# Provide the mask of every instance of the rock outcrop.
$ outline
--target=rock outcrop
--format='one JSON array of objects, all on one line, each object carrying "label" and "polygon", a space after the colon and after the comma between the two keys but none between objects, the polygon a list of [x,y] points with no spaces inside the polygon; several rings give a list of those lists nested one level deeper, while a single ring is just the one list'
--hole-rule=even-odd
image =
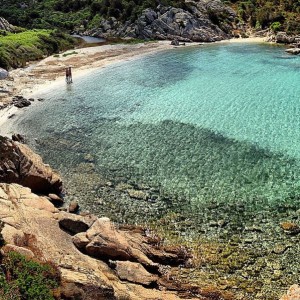
[{"label": "rock outcrop", "polygon": [[298,285],[294,285],[290,287],[286,295],[285,295],[281,298],[279,299],[282,300],[300,300],[300,286]]},{"label": "rock outcrop", "polygon": [[46,194],[53,193],[59,194],[62,190],[62,182],[58,174],[52,170],[49,165],[44,164],[40,156],[36,154],[27,146],[18,142],[13,141],[8,138],[0,136],[0,182],[9,183],[17,183],[30,188],[34,192]]},{"label": "rock outcrop", "polygon": [[[172,267],[162,264],[162,262],[169,262],[175,265],[184,264],[188,257],[187,253],[176,247],[172,251],[164,248],[158,244],[140,228],[130,227],[118,228],[106,218],[97,218],[93,216],[78,216],[74,221],[74,215],[63,212],[59,212],[47,198],[33,194],[29,189],[16,184],[6,184],[0,183],[0,220],[4,225],[1,232],[6,244],[2,251],[4,255],[8,251],[17,251],[28,257],[34,257],[54,263],[60,271],[62,280],[60,290],[62,299],[73,299],[114,300],[121,299],[146,300],[162,299],[166,300],[193,299],[230,299],[225,297],[218,291],[210,291],[210,293],[197,287],[182,285],[172,278]],[[79,229],[74,230],[76,221]],[[81,232],[72,236],[73,232]],[[72,222],[65,222],[69,218]],[[88,255],[93,253],[93,257]],[[166,255],[166,260],[162,259]]]},{"label": "rock outcrop", "polygon": [[198,1],[190,1],[186,3],[186,8],[165,7],[160,5],[155,9],[148,9],[144,10],[139,18],[134,22],[127,21],[123,23],[113,18],[101,21],[99,27],[87,33],[87,34],[106,38],[113,37],[149,39],[158,39],[163,40],[168,39],[172,40],[176,39],[180,41],[211,42],[226,39],[232,37],[233,23],[236,16],[235,12],[230,8],[226,6],[219,0],[211,0],[207,1],[202,0]]},{"label": "rock outcrop", "polygon": [[3,79],[7,78],[9,75],[8,71],[2,68],[0,68],[0,80]]},{"label": "rock outcrop", "polygon": [[2,17],[0,17],[0,30],[2,30],[6,31],[11,32],[15,31],[15,27],[8,22],[7,20]]}]

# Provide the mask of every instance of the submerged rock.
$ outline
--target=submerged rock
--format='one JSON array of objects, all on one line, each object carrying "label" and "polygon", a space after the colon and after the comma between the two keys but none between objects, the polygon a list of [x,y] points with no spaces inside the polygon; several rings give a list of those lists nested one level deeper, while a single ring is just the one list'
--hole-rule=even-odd
[{"label": "submerged rock", "polygon": [[[119,230],[106,218],[98,219],[92,216],[84,217],[72,214],[59,212],[45,197],[37,196],[28,189],[16,184],[6,184],[0,183],[0,221],[4,223],[1,233],[6,244],[4,250],[13,250],[30,257],[35,257],[55,263],[61,275],[61,283],[59,291],[61,299],[135,299],[143,300],[156,299],[173,300],[188,299],[227,299],[225,298],[215,298],[215,294],[207,295],[199,289],[195,289],[168,278],[168,274],[159,274],[157,265],[147,256],[150,252],[154,253],[159,251],[163,255],[170,255],[167,251],[149,244],[146,238],[141,235],[141,231]],[[59,228],[63,223],[69,230],[75,224],[70,224],[74,221],[85,225],[81,230],[90,229],[71,237],[68,232]],[[107,263],[107,257],[116,251],[127,253],[123,261],[112,262],[112,269]],[[89,257],[88,246],[92,242],[97,247],[102,249],[96,259]],[[178,264],[182,263],[180,256],[173,252],[174,257]],[[73,221],[65,225],[66,220]],[[128,257],[135,261],[126,261]],[[74,245],[75,244],[82,252],[78,251]],[[100,255],[101,251],[106,255]],[[102,243],[97,245],[96,241]],[[158,287],[150,289],[151,286]],[[149,266],[156,266],[150,269]]]},{"label": "submerged rock", "polygon": [[280,225],[283,230],[287,233],[292,234],[296,234],[300,233],[300,228],[297,224],[290,222],[282,222]]},{"label": "submerged rock", "polygon": [[17,107],[18,108],[23,108],[31,105],[31,101],[30,101],[22,96],[16,96],[14,97],[13,97],[12,101],[13,105]]}]

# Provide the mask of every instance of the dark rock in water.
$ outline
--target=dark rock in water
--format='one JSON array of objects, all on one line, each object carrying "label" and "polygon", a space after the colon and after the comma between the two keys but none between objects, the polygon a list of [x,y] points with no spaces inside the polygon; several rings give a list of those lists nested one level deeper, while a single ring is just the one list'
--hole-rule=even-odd
[{"label": "dark rock in water", "polygon": [[31,101],[30,101],[22,96],[16,96],[12,98],[12,102],[16,107],[21,108],[26,107],[31,105]]},{"label": "dark rock in water", "polygon": [[15,114],[12,114],[8,116],[8,119],[10,119],[16,116]]},{"label": "dark rock in water", "polygon": [[285,51],[290,54],[296,55],[300,54],[300,48],[288,48],[290,49],[286,49]]},{"label": "dark rock in water", "polygon": [[34,98],[29,98],[28,100],[32,102],[34,102]]},{"label": "dark rock in water", "polygon": [[74,200],[70,202],[69,207],[69,212],[72,213],[76,213],[79,209],[79,205],[77,201],[75,200]]},{"label": "dark rock in water", "polygon": [[42,98],[39,98],[36,100],[40,101],[44,101],[46,99]]},{"label": "dark rock in water", "polygon": [[6,69],[0,68],[0,79],[4,79],[8,77],[9,75],[8,71],[4,70]]},{"label": "dark rock in water", "polygon": [[280,225],[280,226],[286,233],[291,234],[299,234],[300,232],[300,227],[296,224],[292,222],[282,222]]},{"label": "dark rock in water", "polygon": [[24,136],[23,136],[20,134],[13,134],[12,136],[12,140],[15,141],[19,142],[24,144],[25,143],[25,139]]}]

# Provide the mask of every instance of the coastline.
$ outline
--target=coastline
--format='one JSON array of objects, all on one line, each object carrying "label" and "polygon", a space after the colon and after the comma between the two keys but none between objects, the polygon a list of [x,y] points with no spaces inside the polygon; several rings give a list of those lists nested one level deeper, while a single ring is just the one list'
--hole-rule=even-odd
[{"label": "coastline", "polygon": [[[195,47],[204,45],[198,42],[188,43],[184,46],[175,46],[171,45],[171,41],[166,41],[148,42],[136,44],[125,44],[103,45],[92,47],[82,48],[66,51],[57,55],[50,56],[40,61],[29,64],[26,68],[20,69],[15,69],[10,72],[10,76],[13,80],[10,79],[2,80],[2,83],[7,84],[10,88],[10,92],[0,98],[0,105],[9,105],[0,111],[0,134],[7,134],[7,130],[4,126],[11,116],[23,112],[10,105],[12,96],[20,95],[28,98],[32,97],[50,88],[62,86],[65,81],[65,69],[68,65],[72,67],[73,78],[75,82],[82,77],[100,68],[103,68],[113,63],[132,60],[136,59],[142,56],[181,47]],[[261,43],[265,42],[265,38],[255,38],[236,38],[228,40],[223,40],[215,43]],[[208,45],[214,43],[206,43]]]},{"label": "coastline", "polygon": [[[15,95],[22,95],[26,97],[31,97],[40,92],[56,86],[59,87],[64,85],[64,69],[70,59],[75,60],[75,64],[78,64],[78,67],[74,68],[73,76],[75,80],[100,68],[104,68],[110,64],[123,61],[133,60],[147,54],[155,53],[160,51],[172,49],[178,47],[171,46],[169,42],[157,47],[151,45],[148,49],[148,44],[138,45],[115,45],[107,47],[103,46],[79,49],[75,50],[79,54],[62,57],[59,60],[52,56],[43,60],[32,67],[29,72],[33,74],[35,70],[42,70],[37,68],[39,66],[47,68],[53,65],[53,73],[50,72],[49,77],[42,83],[40,78],[36,76],[32,76],[32,81],[25,85],[25,89],[20,88],[20,92],[16,92]],[[0,129],[3,129],[2,126],[12,114],[19,113],[24,113],[28,109],[20,110],[13,106],[0,110]],[[217,43],[255,43],[264,42],[263,38],[250,38],[248,39],[237,39],[221,41]],[[88,64],[84,64],[85,59],[85,55],[99,55],[104,53],[109,55],[98,61],[96,57],[91,58]],[[62,72],[58,77],[49,78],[52,74],[54,76],[58,74],[54,72],[55,68],[59,68]],[[198,46],[199,42],[187,45],[190,46]],[[119,53],[106,53],[108,51],[116,51]],[[124,51],[122,54],[117,51]],[[91,51],[84,52],[89,49]],[[67,52],[72,52],[72,50]]]}]

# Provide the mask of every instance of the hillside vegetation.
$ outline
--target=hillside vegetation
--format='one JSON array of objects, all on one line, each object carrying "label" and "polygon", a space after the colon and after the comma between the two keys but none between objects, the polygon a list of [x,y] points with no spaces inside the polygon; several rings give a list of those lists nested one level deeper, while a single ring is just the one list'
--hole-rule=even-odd
[{"label": "hillside vegetation", "polygon": [[37,28],[46,29],[57,28],[69,30],[73,30],[81,26],[85,28],[91,28],[99,23],[101,19],[113,17],[123,21],[136,19],[145,8],[154,8],[160,4],[181,7],[185,6],[184,0],[164,0],[160,1],[156,0],[74,0],[27,0],[22,3],[26,4],[21,6],[21,2],[16,0],[3,0],[0,9],[0,16],[5,18],[14,25],[29,28]]},{"label": "hillside vegetation", "polygon": [[[20,5],[21,2],[16,0],[3,0],[0,9],[0,16],[4,17],[10,22],[15,25],[28,28],[40,28],[45,29],[60,28],[68,30],[73,30],[80,27],[87,29],[97,25],[101,19],[113,17],[122,21],[128,20],[132,21],[136,19],[145,8],[154,8],[159,4],[185,8],[187,5],[184,0],[93,0],[27,0],[23,2],[26,5]],[[257,29],[265,29],[270,27],[276,31],[281,30],[285,30],[291,33],[300,32],[300,0],[233,0],[223,0],[224,3],[233,7],[236,11],[242,21]]]},{"label": "hillside vegetation", "polygon": [[232,6],[237,13],[241,21],[247,23],[252,27],[258,29],[264,29],[271,28],[274,32],[282,30],[292,34],[300,32],[300,0],[251,0],[241,1],[232,0],[228,1],[222,1]]},{"label": "hillside vegetation", "polygon": [[8,69],[19,67],[24,67],[28,61],[32,61],[43,58],[45,56],[70,48],[74,43],[73,39],[67,35],[54,30],[28,30],[26,31],[17,33],[1,32],[0,35],[0,67]]},{"label": "hillside vegetation", "polygon": [[[78,28],[87,29],[95,27],[103,19],[107,19],[113,17],[123,22],[127,20],[132,21],[138,18],[142,11],[147,8],[154,8],[160,4],[188,9],[188,4],[183,0],[79,0],[27,0],[22,2],[15,0],[3,0],[0,9],[0,15],[13,24],[21,27],[47,29],[59,28],[71,31]],[[300,0],[221,0],[226,4],[232,6],[237,13],[241,21],[256,29],[265,29],[271,27],[274,31],[285,30],[291,33],[300,32]]]}]

